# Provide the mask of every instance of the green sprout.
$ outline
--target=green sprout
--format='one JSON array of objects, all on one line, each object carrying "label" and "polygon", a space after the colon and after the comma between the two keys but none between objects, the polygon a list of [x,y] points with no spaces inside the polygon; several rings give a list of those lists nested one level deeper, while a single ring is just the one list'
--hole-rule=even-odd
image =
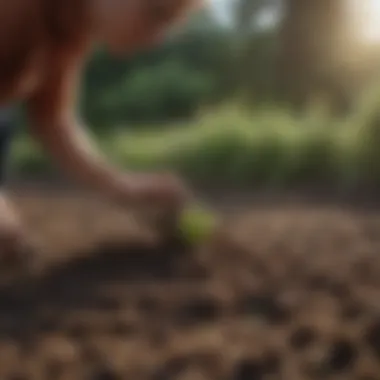
[{"label": "green sprout", "polygon": [[197,244],[203,242],[213,234],[219,223],[218,219],[215,214],[199,206],[195,206],[185,210],[182,214],[179,221],[179,230],[183,237],[189,242]]}]

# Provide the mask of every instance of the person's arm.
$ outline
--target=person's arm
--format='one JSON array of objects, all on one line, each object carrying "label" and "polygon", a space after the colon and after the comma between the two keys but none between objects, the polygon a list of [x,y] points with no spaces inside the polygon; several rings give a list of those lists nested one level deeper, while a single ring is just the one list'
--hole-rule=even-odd
[{"label": "person's arm", "polygon": [[[91,188],[113,197],[117,197],[120,190],[121,173],[112,166],[100,155],[84,130],[75,112],[76,96],[77,88],[80,81],[81,62],[83,54],[81,48],[78,51],[55,55],[53,63],[49,69],[43,84],[30,100],[27,105],[30,123],[30,128],[33,135],[60,167],[72,177]],[[126,190],[124,185],[122,191]]]}]

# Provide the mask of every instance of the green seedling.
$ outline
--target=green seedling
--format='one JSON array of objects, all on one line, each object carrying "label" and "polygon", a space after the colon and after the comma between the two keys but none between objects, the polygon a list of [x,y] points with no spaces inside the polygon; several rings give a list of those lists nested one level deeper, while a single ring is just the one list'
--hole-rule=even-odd
[{"label": "green seedling", "polygon": [[193,244],[197,244],[202,242],[208,239],[214,232],[218,226],[219,220],[217,216],[212,212],[202,207],[198,206],[194,206],[185,210],[180,217],[178,224],[179,231],[185,240]]}]

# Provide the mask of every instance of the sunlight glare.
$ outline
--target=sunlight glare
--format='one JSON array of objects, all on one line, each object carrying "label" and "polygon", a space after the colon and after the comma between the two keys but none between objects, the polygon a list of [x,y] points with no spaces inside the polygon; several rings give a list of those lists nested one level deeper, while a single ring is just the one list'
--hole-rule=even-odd
[{"label": "sunlight glare", "polygon": [[354,14],[355,18],[359,24],[358,26],[361,39],[368,44],[380,44],[380,0],[350,0],[351,4],[351,9]]}]

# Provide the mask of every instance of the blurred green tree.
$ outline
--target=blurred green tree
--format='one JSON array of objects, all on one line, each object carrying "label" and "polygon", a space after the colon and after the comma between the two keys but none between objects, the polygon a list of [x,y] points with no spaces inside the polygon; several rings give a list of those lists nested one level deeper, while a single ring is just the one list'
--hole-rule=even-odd
[{"label": "blurred green tree", "polygon": [[181,32],[170,36],[163,44],[139,53],[131,59],[114,59],[102,50],[97,51],[90,61],[85,74],[83,94],[81,105],[87,120],[97,129],[107,127],[137,122],[150,123],[165,122],[175,119],[187,119],[192,117],[200,106],[207,102],[217,101],[227,95],[230,84],[226,79],[227,69],[230,65],[232,41],[230,37],[230,31],[216,19],[211,11],[205,11],[192,19]]}]

